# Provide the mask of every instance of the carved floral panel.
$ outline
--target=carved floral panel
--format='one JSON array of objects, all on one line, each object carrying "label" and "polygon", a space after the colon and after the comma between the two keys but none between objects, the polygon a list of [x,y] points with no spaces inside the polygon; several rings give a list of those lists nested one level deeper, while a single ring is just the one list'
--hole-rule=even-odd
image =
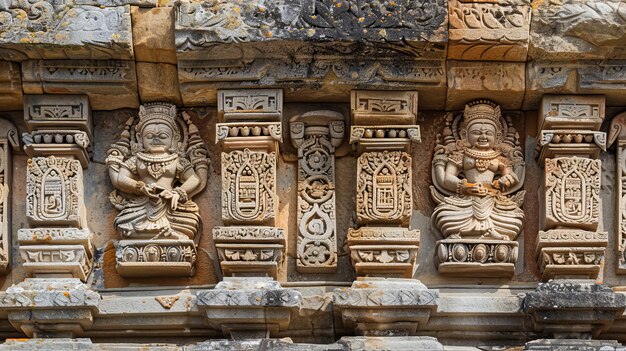
[{"label": "carved floral panel", "polygon": [[567,158],[545,159],[545,225],[546,229],[554,228],[562,225],[579,227],[583,229],[596,230],[598,225],[600,205],[600,183],[601,161],[584,158],[571,157]]},{"label": "carved floral panel", "polygon": [[399,151],[385,152],[366,152],[359,157],[357,168],[357,190],[356,205],[357,221],[362,224],[372,223],[397,223],[407,225],[410,219],[412,202],[411,185],[411,157],[408,153]]},{"label": "carved floral panel", "polygon": [[222,185],[223,189],[222,200],[222,218],[225,223],[265,223],[272,222],[275,217],[277,202],[275,198],[276,178],[276,156],[274,152],[269,153],[253,151],[246,149],[242,151],[237,150],[222,154]]},{"label": "carved floral panel", "polygon": [[[337,254],[335,190],[335,165],[334,148],[327,135],[315,135],[304,140],[299,149],[298,188],[298,259],[297,263],[298,269],[315,268],[325,268],[336,269]],[[343,133],[343,123],[341,123],[341,130]]]},{"label": "carved floral panel", "polygon": [[67,225],[82,228],[85,223],[83,219],[84,208],[83,201],[82,168],[79,161],[65,158],[58,158],[51,156],[46,158],[40,157],[32,158],[28,161],[26,206],[27,216],[31,225]]}]

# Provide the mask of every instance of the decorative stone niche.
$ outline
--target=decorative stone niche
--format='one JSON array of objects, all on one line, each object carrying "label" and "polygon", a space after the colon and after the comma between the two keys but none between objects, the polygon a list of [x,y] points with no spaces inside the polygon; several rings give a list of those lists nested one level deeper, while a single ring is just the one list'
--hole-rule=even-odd
[{"label": "decorative stone niche", "polygon": [[219,122],[216,129],[216,143],[221,143],[223,150],[221,155],[222,193],[222,220],[226,226],[216,226],[213,230],[213,237],[219,255],[222,272],[225,276],[236,276],[247,275],[276,277],[278,266],[282,259],[286,240],[284,229],[275,227],[278,202],[276,191],[276,167],[278,146],[282,139],[281,119],[282,115],[282,90],[274,89],[252,89],[248,90],[219,90],[218,95],[218,110]]},{"label": "decorative stone niche", "polygon": [[140,106],[138,117],[128,119],[118,140],[109,148],[106,161],[110,178],[115,189],[110,195],[110,201],[120,212],[113,223],[122,238],[116,244],[116,267],[119,274],[125,277],[179,276],[192,276],[197,255],[196,246],[201,230],[201,220],[199,208],[191,199],[203,190],[208,180],[209,163],[206,146],[190,116],[184,112],[181,117],[177,112],[176,106],[168,103],[151,103]]},{"label": "decorative stone niche", "polygon": [[335,148],[341,145],[344,137],[345,124],[343,115],[337,112],[329,111],[312,111],[293,117],[290,121],[291,141],[298,150],[298,224],[297,271],[302,272],[331,272],[337,270],[337,240],[335,190]]},{"label": "decorative stone niche", "polygon": [[437,228],[445,238],[436,243],[436,261],[439,273],[449,275],[467,275],[487,277],[512,277],[519,250],[516,240],[523,227],[524,213],[521,209],[525,192],[521,190],[525,177],[525,165],[518,134],[513,125],[511,116],[503,115],[498,105],[488,100],[476,100],[467,104],[463,113],[448,113],[445,118],[445,126],[437,138],[432,165],[433,184],[431,194],[437,206],[432,216],[433,228]]},{"label": "decorative stone niche", "polygon": [[420,141],[420,127],[415,125],[417,117],[417,92],[397,92],[359,91],[352,91],[351,109],[352,123],[349,142],[354,145],[358,156],[356,175],[357,182],[356,205],[356,221],[359,228],[350,228],[348,232],[348,245],[357,276],[412,277],[419,246],[419,230],[408,230],[412,211],[412,168],[411,143]]},{"label": "decorative stone niche", "polygon": [[608,234],[602,231],[600,224],[601,203],[600,198],[601,162],[598,158],[601,151],[606,150],[606,134],[598,131],[604,118],[604,96],[547,95],[543,97],[539,115],[539,160],[545,171],[540,193],[540,227],[535,254],[543,279],[571,277],[595,279],[604,265],[604,256],[608,241]]}]

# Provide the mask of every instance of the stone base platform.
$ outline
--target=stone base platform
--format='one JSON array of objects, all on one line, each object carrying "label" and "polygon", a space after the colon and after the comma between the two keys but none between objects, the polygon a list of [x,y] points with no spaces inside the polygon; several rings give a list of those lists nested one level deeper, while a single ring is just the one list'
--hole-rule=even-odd
[{"label": "stone base platform", "polygon": [[194,272],[194,265],[197,255],[194,242],[191,240],[171,240],[163,239],[161,240],[121,240],[116,245],[116,252],[117,270],[119,274],[125,277],[181,276],[192,276]]},{"label": "stone base platform", "polygon": [[465,275],[470,274],[475,277],[510,277],[514,275],[514,265],[517,260],[518,254],[518,243],[514,241],[496,240],[466,239],[444,239],[437,242],[436,246],[437,258],[436,260],[439,273],[449,275]]}]

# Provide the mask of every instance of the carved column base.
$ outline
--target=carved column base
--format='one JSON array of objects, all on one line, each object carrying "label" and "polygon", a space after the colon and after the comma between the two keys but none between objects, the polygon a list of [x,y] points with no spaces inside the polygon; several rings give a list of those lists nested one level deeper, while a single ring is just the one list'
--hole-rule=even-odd
[{"label": "carved column base", "polygon": [[582,339],[596,337],[611,326],[616,317],[622,314],[626,306],[626,295],[617,294],[610,288],[596,283],[592,280],[564,280],[551,280],[546,283],[539,283],[536,291],[526,294],[523,305],[525,313],[531,316],[534,330],[550,337],[559,338],[571,338]]},{"label": "carved column base", "polygon": [[455,275],[465,275],[470,274],[476,277],[510,277],[514,275],[514,265],[518,256],[518,242],[501,240],[465,239],[446,239],[437,241],[436,246],[438,270],[440,274]]},{"label": "carved column base", "polygon": [[353,265],[358,276],[398,277],[411,278],[414,270],[419,249],[420,231],[394,227],[362,227],[358,229],[350,228],[348,234],[348,245]]},{"label": "carved column base", "polygon": [[608,241],[608,234],[604,232],[587,231],[578,229],[555,229],[539,232],[536,250],[537,261],[542,273],[542,278],[546,280],[554,278],[584,278],[595,279],[598,275],[601,269]]},{"label": "carved column base", "polygon": [[19,254],[24,262],[23,267],[30,276],[40,277],[53,276],[62,276],[78,278],[85,281],[92,267],[93,247],[88,229],[66,228],[36,228],[32,229],[18,229]]},{"label": "carved column base", "polygon": [[403,336],[414,335],[420,327],[426,324],[432,312],[436,310],[436,302],[440,291],[427,289],[425,285],[416,280],[408,279],[360,278],[354,281],[351,288],[336,289],[333,296],[334,306],[341,314],[344,326],[353,328],[358,335],[371,336]]},{"label": "carved column base", "polygon": [[192,240],[186,239],[175,240],[171,239],[162,239],[160,240],[120,240],[116,245],[116,268],[119,274],[124,277],[144,277],[167,276],[192,276],[194,272],[194,265],[197,256],[195,244]]},{"label": "carved column base", "polygon": [[212,290],[198,291],[197,296],[197,308],[205,313],[205,321],[211,328],[222,331],[224,335],[236,339],[243,339],[268,337],[288,328],[293,310],[299,310],[302,296],[298,291],[282,288],[279,283],[269,278],[231,278],[227,277]]},{"label": "carved column base", "polygon": [[96,292],[92,291],[78,279],[72,278],[27,278],[24,282],[11,286],[6,292],[0,293],[0,310],[8,312],[8,319],[13,326],[30,337],[75,337],[80,335],[93,324],[93,316],[98,313],[98,307],[101,296]]},{"label": "carved column base", "polygon": [[267,276],[275,278],[277,277],[278,266],[282,259],[285,246],[285,233],[283,228],[259,226],[230,226],[226,227],[214,227],[213,232],[214,240],[220,261],[220,265],[224,276]]}]

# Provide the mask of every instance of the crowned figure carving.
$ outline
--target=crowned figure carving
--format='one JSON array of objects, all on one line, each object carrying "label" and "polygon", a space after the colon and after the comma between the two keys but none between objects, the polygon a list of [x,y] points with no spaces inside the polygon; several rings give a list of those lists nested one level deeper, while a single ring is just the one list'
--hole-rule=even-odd
[{"label": "crowned figure carving", "polygon": [[437,135],[432,168],[433,185],[430,190],[437,205],[432,216],[433,226],[439,229],[446,239],[437,242],[437,260],[440,273],[453,274],[475,273],[488,276],[513,274],[518,252],[516,239],[522,230],[524,213],[521,209],[525,191],[518,190],[523,186],[525,171],[524,160],[519,142],[519,135],[513,126],[510,117],[504,118],[498,105],[486,100],[477,100],[466,105],[464,113],[449,113],[446,117],[446,124],[442,133]]},{"label": "crowned figure carving", "polygon": [[448,113],[443,133],[437,135],[437,144],[435,148],[432,166],[433,187],[431,187],[432,196],[437,205],[432,217],[433,225],[440,230],[444,237],[450,239],[515,240],[522,230],[524,213],[520,208],[523,202],[524,191],[519,191],[524,182],[525,168],[522,151],[519,142],[519,135],[513,126],[510,118],[503,118],[500,107],[491,101],[479,100],[467,104],[463,114]]},{"label": "crowned figure carving", "polygon": [[201,223],[198,206],[190,199],[203,190],[207,182],[208,168],[207,151],[196,126],[192,123],[188,114],[183,113],[181,118],[177,116],[176,106],[166,103],[152,103],[140,107],[138,119],[132,118],[128,120],[119,140],[108,151],[107,164],[111,181],[116,189],[111,193],[110,200],[120,212],[115,220],[115,227],[120,233],[123,239],[193,239],[200,229]]}]

